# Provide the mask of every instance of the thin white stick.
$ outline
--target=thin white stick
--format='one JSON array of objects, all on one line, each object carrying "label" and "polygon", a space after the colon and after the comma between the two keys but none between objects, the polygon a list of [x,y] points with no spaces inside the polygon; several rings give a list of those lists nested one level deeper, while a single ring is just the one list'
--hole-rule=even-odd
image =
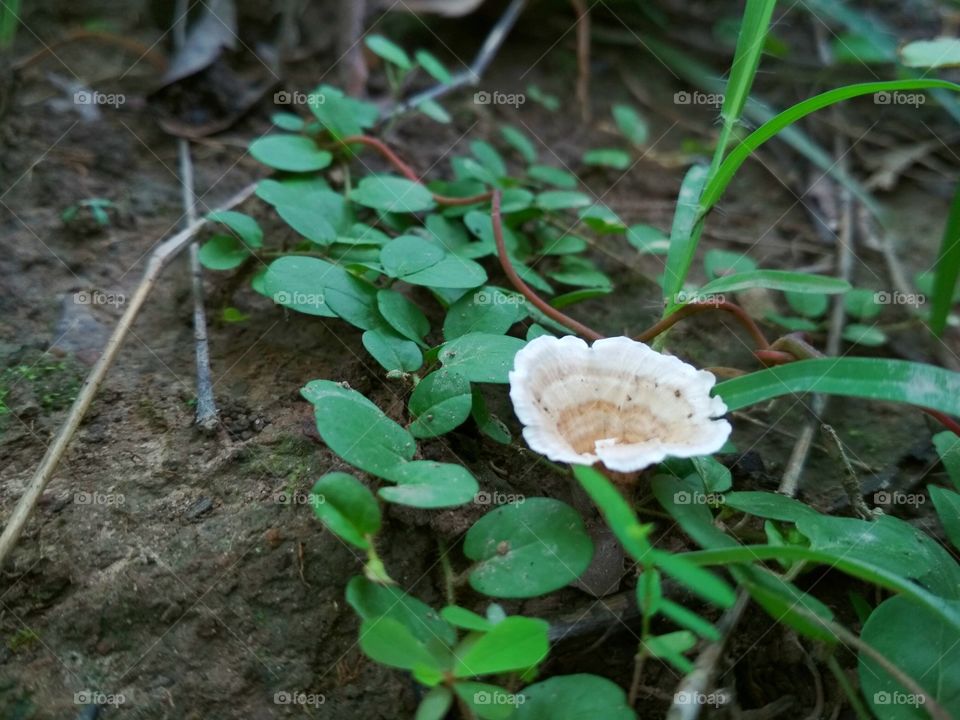
[{"label": "thin white stick", "polygon": [[[99,358],[85,380],[68,414],[55,439],[49,446],[40,464],[0,535],[0,568],[2,568],[8,556],[22,533],[27,520],[51,478],[83,418],[123,342],[162,271],[173,258],[189,244],[194,236],[208,221],[202,218],[192,223],[159,246],[150,256],[144,275],[131,300]],[[228,210],[240,204],[252,195],[257,187],[255,183],[246,187],[231,198],[219,210]]]}]

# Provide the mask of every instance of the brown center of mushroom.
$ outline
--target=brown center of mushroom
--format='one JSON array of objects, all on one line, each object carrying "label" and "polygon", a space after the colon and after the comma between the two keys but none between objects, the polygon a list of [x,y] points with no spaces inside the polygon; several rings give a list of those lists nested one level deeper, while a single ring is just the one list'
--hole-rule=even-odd
[{"label": "brown center of mushroom", "polygon": [[[671,412],[669,421],[658,414],[654,403],[631,403],[622,407],[605,400],[593,400],[564,408],[558,413],[557,422],[558,431],[570,444],[577,453],[586,454],[595,452],[597,441],[612,439],[623,445],[665,440],[678,441],[684,431],[676,417],[683,419],[688,416],[689,410]],[[670,404],[677,403],[679,399],[671,391]],[[658,399],[662,403],[668,398]]]}]

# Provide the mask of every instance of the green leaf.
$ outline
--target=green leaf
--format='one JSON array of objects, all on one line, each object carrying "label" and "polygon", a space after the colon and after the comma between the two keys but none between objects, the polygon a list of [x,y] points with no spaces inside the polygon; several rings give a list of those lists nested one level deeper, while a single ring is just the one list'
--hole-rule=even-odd
[{"label": "green leaf", "polygon": [[460,465],[423,460],[397,464],[382,475],[384,478],[395,483],[396,487],[382,487],[377,494],[388,502],[420,508],[442,508],[462,505],[473,500],[478,490],[477,482],[467,469]]},{"label": "green leaf", "polygon": [[390,326],[402,336],[419,344],[423,345],[423,337],[428,333],[430,329],[428,320],[419,307],[399,292],[389,289],[380,289],[377,293],[377,306],[380,313]]},{"label": "green leaf", "polygon": [[487,514],[474,524],[467,533],[464,544],[464,554],[476,563],[470,574],[470,585],[484,594],[507,598],[535,597],[560,588],[577,578],[587,569],[593,554],[593,545],[580,516],[565,503],[549,498],[530,498],[520,503],[503,505]]},{"label": "green leaf", "polygon": [[728,491],[732,486],[732,475],[730,470],[712,456],[692,457],[691,462],[702,480],[706,491],[710,493],[722,493]]},{"label": "green leaf", "polygon": [[442,84],[447,84],[451,82],[452,76],[442,62],[429,52],[425,50],[421,49],[416,51],[415,58],[417,62],[429,75]]},{"label": "green leaf", "polygon": [[387,275],[396,278],[400,278],[428,268],[440,262],[445,256],[443,249],[423,238],[416,236],[400,236],[391,241],[380,250],[380,261]]},{"label": "green leaf", "polygon": [[447,622],[452,625],[466,630],[480,632],[488,632],[494,627],[494,623],[484,617],[465,608],[455,605],[451,605],[442,609],[440,613],[441,617]]},{"label": "green leaf", "polygon": [[379,118],[379,109],[372,103],[345,96],[343,92],[329,85],[321,85],[308,96],[308,106],[319,121],[336,139],[359,134],[365,129],[374,126]]},{"label": "green leaf", "polygon": [[493,146],[486,142],[481,140],[475,140],[470,142],[470,148],[472,153],[486,170],[494,177],[499,179],[508,176],[508,171],[505,163],[499,154]]},{"label": "green leaf", "polygon": [[805,292],[801,292],[787,291],[785,296],[789,306],[796,312],[805,317],[813,319],[821,317],[825,314],[829,306],[829,300],[825,295],[819,294],[809,294]]},{"label": "green leaf", "polygon": [[[885,601],[873,611],[864,626],[861,638],[918,683],[930,697],[938,702],[949,717],[960,717],[960,634],[935,614],[903,597],[894,597]],[[865,698],[877,716],[886,720],[919,720],[930,716],[919,699],[904,688],[877,662],[861,651],[859,655],[859,676]]]},{"label": "green leaf", "polygon": [[871,347],[878,347],[883,345],[888,340],[886,335],[879,327],[853,323],[845,326],[842,336],[844,340],[853,344],[858,344]]},{"label": "green leaf", "polygon": [[386,328],[377,328],[365,331],[362,337],[363,345],[374,359],[387,371],[414,372],[423,365],[423,357],[419,347],[416,343]]},{"label": "green leaf", "polygon": [[663,597],[658,606],[659,613],[668,618],[678,625],[695,633],[706,640],[713,642],[720,640],[720,633],[711,623],[685,607]]},{"label": "green leaf", "polygon": [[676,631],[662,635],[649,637],[644,643],[644,647],[652,656],[668,661],[682,672],[687,673],[693,671],[693,665],[682,654],[694,648],[697,642],[696,637],[688,631]]},{"label": "green leaf", "polygon": [[549,649],[548,632],[549,626],[547,622],[539,619],[516,616],[512,616],[505,619],[475,641],[466,643],[465,651],[457,654],[457,660],[454,670],[454,677],[465,678],[496,674],[536,667],[547,655]]},{"label": "green leaf", "polygon": [[636,720],[636,715],[627,702],[626,694],[622,688],[608,679],[588,674],[574,674],[554,677],[527,687],[523,692],[524,702],[519,704],[510,720],[591,720]]},{"label": "green leaf", "polygon": [[199,260],[204,267],[213,270],[228,270],[236,268],[252,255],[250,251],[239,239],[232,235],[225,235],[221,234],[212,236],[209,240],[202,245],[199,251]]},{"label": "green leaf", "polygon": [[704,259],[704,264],[707,275],[711,278],[718,278],[755,271],[757,266],[755,262],[747,255],[723,250],[711,249],[706,252]]},{"label": "green leaf", "polygon": [[960,90],[960,85],[940,80],[927,79],[923,80],[901,80],[872,82],[849,85],[827,91],[790,107],[762,125],[748,136],[728,154],[710,180],[701,198],[702,213],[715,205],[743,162],[760,146],[797,121],[816,111],[847,99],[882,92],[890,92],[938,88],[955,92]]},{"label": "green leaf", "polygon": [[319,191],[310,194],[309,198],[304,202],[276,204],[275,209],[279,216],[295,231],[313,242],[323,246],[328,246],[338,239],[338,231],[343,229],[349,219],[343,197],[337,193],[326,191]]},{"label": "green leaf", "polygon": [[381,477],[388,477],[397,466],[412,459],[416,449],[415,440],[409,432],[390,419],[375,405],[361,394],[334,382],[323,380],[313,380],[301,390],[301,394],[314,405],[318,432],[326,444],[338,455],[357,468]]},{"label": "green leaf", "polygon": [[598,233],[607,234],[619,234],[627,231],[627,227],[619,217],[611,210],[607,206],[596,204],[578,212],[578,217],[590,228]]},{"label": "green leaf", "polygon": [[311,172],[324,169],[330,165],[332,158],[331,152],[319,149],[311,138],[298,135],[270,135],[254,140],[249,147],[250,155],[265,165],[280,170],[292,172]]},{"label": "green leaf", "polygon": [[369,176],[362,179],[350,195],[351,200],[361,205],[385,212],[396,213],[414,213],[432,209],[435,205],[432,194],[425,186],[402,177],[382,175],[378,176]]},{"label": "green leaf", "polygon": [[849,290],[844,297],[844,307],[849,316],[862,320],[866,320],[874,318],[880,313],[882,306],[876,302],[875,297],[876,293],[873,290],[858,288]]},{"label": "green leaf", "polygon": [[633,511],[621,494],[603,474],[591,467],[577,465],[573,467],[574,475],[585,491],[601,512],[606,523],[624,548],[636,561],[643,563],[649,562],[652,549],[648,538],[653,526],[641,524]]},{"label": "green leaf", "polygon": [[954,67],[960,65],[960,39],[949,37],[940,37],[932,40],[920,40],[911,42],[901,47],[899,53],[901,62],[905,67],[920,68],[929,68]]},{"label": "green leaf", "polygon": [[440,674],[446,668],[405,625],[389,617],[382,617],[377,619],[363,622],[360,629],[360,648],[367,656],[380,664],[407,670],[429,670]]},{"label": "green leaf", "polygon": [[449,124],[452,120],[451,115],[436,101],[427,99],[423,101],[417,106],[417,110],[435,121],[444,124]]},{"label": "green leaf", "polygon": [[695,165],[687,173],[682,182],[677,201],[671,233],[663,284],[664,297],[667,301],[668,312],[676,305],[674,301],[682,289],[693,260],[702,225],[699,221],[699,201],[708,176],[707,166]]},{"label": "green leaf", "polygon": [[445,256],[437,263],[427,268],[410,274],[404,275],[401,279],[408,283],[435,288],[460,289],[469,289],[477,287],[486,282],[488,278],[486,272],[481,265],[469,259],[452,254]]},{"label": "green leaf", "polygon": [[833,617],[830,609],[810,594],[802,592],[791,583],[768,571],[753,566],[742,568],[738,574],[740,582],[747,590],[753,599],[777,622],[786,624],[805,636],[830,644],[837,643],[837,638],[817,618],[828,621]]},{"label": "green leaf", "polygon": [[534,146],[525,133],[510,125],[503,124],[500,127],[501,134],[506,142],[528,163],[535,163],[537,158],[537,153]]},{"label": "green leaf", "polygon": [[419,705],[413,720],[443,720],[446,716],[453,703],[453,693],[448,687],[441,685],[434,687],[424,696]]},{"label": "green leaf", "polygon": [[928,407],[952,415],[960,415],[960,374],[930,365],[897,360],[847,357],[804,360],[738,377],[718,384],[715,391],[724,401],[731,412],[753,404],[786,394],[813,392],[913,404],[919,407]]},{"label": "green leaf", "polygon": [[586,194],[574,191],[569,191],[558,190],[554,191],[544,191],[537,196],[536,203],[538,207],[544,210],[555,210],[574,209],[586,207],[592,204],[591,198]]},{"label": "green leaf", "polygon": [[403,49],[382,35],[368,35],[363,39],[369,50],[380,57],[405,71],[409,71],[413,66],[409,56]]},{"label": "green leaf", "polygon": [[453,689],[474,715],[482,720],[506,720],[512,717],[515,705],[522,701],[521,697],[510,693],[498,686],[487,683],[461,680],[453,684]]},{"label": "green leaf", "polygon": [[640,252],[660,255],[665,254],[669,251],[670,243],[670,239],[668,235],[658,228],[648,225],[636,225],[630,227],[627,232],[627,241]]},{"label": "green leaf", "polygon": [[366,551],[370,546],[369,537],[379,532],[381,525],[381,516],[379,507],[371,491],[352,476],[342,472],[332,472],[321,477],[314,486],[311,495],[311,504],[318,519],[332,532],[342,539]]},{"label": "green leaf", "polygon": [[414,437],[421,438],[435,437],[448,432],[462,424],[469,417],[473,402],[470,384],[463,376],[445,369],[440,369],[424,377],[415,388],[409,400],[409,410],[415,419],[408,428]]},{"label": "green leaf", "polygon": [[653,549],[650,559],[656,567],[672,577],[691,591],[711,603],[720,607],[725,608],[732,606],[735,600],[735,593],[729,585],[714,574],[705,571],[696,565],[687,561],[681,555],[674,555]]},{"label": "green leaf", "polygon": [[300,132],[304,129],[305,123],[301,117],[293,113],[280,112],[271,115],[271,122],[280,129],[291,132]]},{"label": "green leaf", "polygon": [[945,330],[960,272],[960,183],[958,183],[951,205],[935,268],[935,278],[929,324],[932,331],[940,337]]},{"label": "green leaf", "polygon": [[622,150],[606,148],[608,149],[596,149],[588,151],[584,154],[582,159],[585,165],[607,167],[619,170],[625,170],[630,167],[631,159],[630,154]]},{"label": "green leaf", "polygon": [[951,431],[943,431],[933,436],[933,442],[941,461],[948,476],[957,490],[960,490],[960,438]]},{"label": "green leaf", "polygon": [[286,256],[278,259],[270,265],[263,280],[264,292],[278,304],[303,313],[327,317],[341,317],[364,330],[383,324],[376,309],[376,292],[373,287],[355,278],[342,268],[318,258],[295,256]]},{"label": "green leaf", "polygon": [[569,292],[554,298],[550,301],[550,305],[555,308],[560,309],[588,300],[608,295],[612,292],[612,288],[608,287],[593,287]]},{"label": "green leaf", "polygon": [[265,202],[275,207],[280,205],[295,206],[301,205],[309,206],[317,195],[331,192],[329,184],[317,175],[297,175],[278,180],[266,178],[258,182],[255,194]]},{"label": "green leaf", "polygon": [[549,277],[561,283],[572,286],[592,288],[597,287],[608,287],[612,284],[610,278],[596,267],[592,261],[583,257],[565,256],[560,259],[559,269],[548,273]]},{"label": "green leaf", "polygon": [[206,215],[209,221],[223,224],[233,231],[246,246],[254,248],[262,248],[263,233],[255,219],[243,213],[232,211],[217,211]]},{"label": "green leaf", "polygon": [[346,600],[363,621],[371,621],[383,617],[388,617],[403,624],[414,636],[431,648],[433,654],[441,656],[456,642],[457,634],[453,627],[447,624],[434,609],[394,585],[385,585],[373,582],[363,576],[355,576],[349,581],[346,591]]},{"label": "green leaf", "polygon": [[543,165],[532,165],[528,170],[528,176],[533,180],[565,190],[571,190],[577,187],[579,183],[578,177],[569,172],[549,166]]},{"label": "green leaf", "polygon": [[724,504],[728,507],[759,517],[794,523],[801,518],[812,515],[819,515],[816,511],[805,504],[793,498],[777,493],[754,491],[728,492],[724,497]]},{"label": "green leaf", "polygon": [[948,538],[955,548],[960,549],[960,494],[930,484],[928,488],[939,518]]},{"label": "green leaf", "polygon": [[[825,309],[826,298],[812,300],[803,296],[809,294],[817,296],[844,293],[850,289],[849,283],[842,279],[812,274],[773,270],[754,270],[721,277],[706,284],[699,292],[706,294],[731,293],[753,288],[763,288],[788,292],[788,300],[794,309],[810,317],[820,316]],[[823,305],[824,310],[813,314],[808,314],[820,309]]]},{"label": "green leaf", "polygon": [[503,192],[501,199],[501,212],[506,215],[526,210],[533,204],[534,196],[532,192],[521,188],[509,188]]},{"label": "green leaf", "polygon": [[441,349],[438,358],[445,369],[455,371],[471,382],[484,383],[508,383],[508,373],[512,368],[515,354],[526,345],[525,341],[508,336],[479,333],[469,333],[444,344]]},{"label": "green leaf", "polygon": [[621,104],[615,104],[612,109],[612,113],[616,124],[621,133],[633,144],[637,146],[645,145],[648,139],[649,133],[649,128],[647,123],[644,119],[635,109],[630,106]]},{"label": "green leaf", "polygon": [[506,293],[497,287],[488,286],[471,293],[467,293],[449,308],[444,323],[444,336],[448,341],[475,331],[496,335],[505,333],[525,315],[523,304],[526,300],[520,295]]}]

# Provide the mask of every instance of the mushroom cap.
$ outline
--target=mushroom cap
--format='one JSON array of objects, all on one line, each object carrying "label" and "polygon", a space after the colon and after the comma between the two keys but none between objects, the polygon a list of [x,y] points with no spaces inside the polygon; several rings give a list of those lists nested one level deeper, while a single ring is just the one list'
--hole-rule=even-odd
[{"label": "mushroom cap", "polygon": [[513,370],[509,374],[510,396],[528,446],[554,461],[590,465],[601,462],[612,471],[633,473],[669,457],[692,457],[711,454],[722,447],[732,430],[728,421],[719,418],[728,411],[723,400],[709,395],[717,379],[712,373],[697,369],[675,357],[659,353],[642,343],[623,336],[599,340],[590,347],[581,338],[541,336],[528,343],[515,357]]}]

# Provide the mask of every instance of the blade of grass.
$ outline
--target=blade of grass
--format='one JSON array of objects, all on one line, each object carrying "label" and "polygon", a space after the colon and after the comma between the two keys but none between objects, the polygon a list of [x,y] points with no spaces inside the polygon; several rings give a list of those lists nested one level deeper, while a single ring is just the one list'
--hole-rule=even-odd
[{"label": "blade of grass", "polygon": [[935,410],[952,415],[960,415],[960,373],[929,365],[907,361],[873,358],[849,357],[804,360],[756,372],[726,381],[716,386],[716,392],[724,401],[731,412],[781,395],[811,392],[904,403]]},{"label": "blade of grass", "polygon": [[741,116],[755,78],[765,43],[771,17],[777,0],[747,0],[729,79],[726,85],[721,113],[722,124],[709,174],[710,178],[716,173],[724,156],[736,125],[740,122]]},{"label": "blade of grass", "polygon": [[719,278],[704,285],[699,291],[702,295],[741,291],[752,288],[761,288],[801,293],[830,294],[844,293],[852,288],[846,280],[827,276],[776,270],[755,270],[735,274]]},{"label": "blade of grass", "polygon": [[926,80],[903,80],[870,82],[845,86],[827,91],[794,105],[776,116],[749,135],[725,158],[705,189],[701,200],[702,212],[706,213],[715,205],[741,165],[760,146],[797,121],[816,111],[848,99],[875,93],[938,88],[960,92],[960,85],[941,80],[930,79]]},{"label": "blade of grass", "polygon": [[951,206],[940,250],[935,268],[935,274],[931,313],[929,323],[931,330],[939,337],[946,328],[948,315],[953,302],[953,296],[960,270],[960,182],[958,184]]},{"label": "blade of grass", "polygon": [[663,287],[666,304],[664,318],[678,305],[677,299],[690,268],[703,227],[703,218],[699,211],[700,207],[700,198],[708,178],[708,167],[701,165],[694,165],[687,173],[682,182],[677,201],[671,233],[670,242],[665,270]]},{"label": "blade of grass", "polygon": [[15,37],[21,8],[21,0],[7,0],[0,9],[0,50],[4,50],[10,48]]}]

